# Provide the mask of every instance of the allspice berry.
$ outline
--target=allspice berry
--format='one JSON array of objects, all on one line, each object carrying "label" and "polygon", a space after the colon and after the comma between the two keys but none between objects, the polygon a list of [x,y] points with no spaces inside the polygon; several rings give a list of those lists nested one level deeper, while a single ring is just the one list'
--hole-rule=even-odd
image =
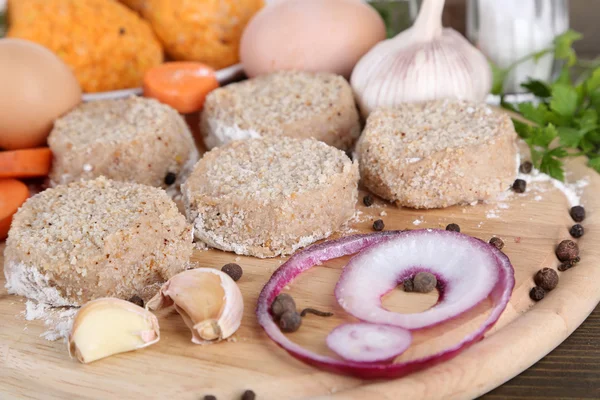
[{"label": "allspice berry", "polygon": [[526,190],[526,181],[522,179],[516,179],[513,184],[512,187],[513,191],[514,191],[517,193],[524,193]]},{"label": "allspice berry", "polygon": [[282,293],[277,296],[271,305],[271,311],[273,315],[277,318],[281,317],[284,313],[289,311],[294,313],[296,310],[296,305],[294,299],[288,294]]},{"label": "allspice berry", "polygon": [[533,166],[532,162],[528,161],[525,161],[520,165],[519,170],[521,173],[528,174],[532,172]]},{"label": "allspice berry", "polygon": [[450,223],[452,224],[448,224],[445,229],[448,231],[460,232],[461,230],[459,225],[455,223]]},{"label": "allspice berry", "polygon": [[384,229],[385,225],[383,221],[384,220],[379,219],[375,221],[374,221],[373,225],[373,229],[376,231],[381,231]]},{"label": "allspice berry", "polygon": [[580,206],[575,206],[570,209],[570,214],[572,218],[575,222],[581,222],[585,219],[586,213],[584,207]]},{"label": "allspice berry", "polygon": [[221,268],[221,271],[225,273],[231,277],[236,282],[242,277],[243,273],[241,266],[235,263],[228,263]]},{"label": "allspice berry", "polygon": [[285,311],[281,316],[279,320],[279,325],[280,329],[284,332],[294,332],[298,330],[301,325],[302,321],[300,314],[295,311]]},{"label": "allspice berry", "polygon": [[584,227],[580,224],[574,224],[570,229],[570,235],[574,238],[579,238],[583,236],[584,234]]},{"label": "allspice berry", "polygon": [[504,242],[500,238],[496,237],[492,237],[488,242],[499,250],[502,250],[504,246]]},{"label": "allspice berry", "polygon": [[414,287],[413,280],[410,278],[403,280],[403,288],[405,292],[412,292],[414,291]]},{"label": "allspice berry", "polygon": [[413,283],[413,291],[421,293],[428,293],[435,289],[437,285],[437,281],[436,276],[428,272],[418,272],[414,277],[412,281]]},{"label": "allspice berry", "polygon": [[363,197],[363,204],[367,207],[369,207],[374,204],[374,198],[369,194],[368,194]]},{"label": "allspice berry", "polygon": [[543,299],[545,295],[545,290],[538,286],[535,286],[535,287],[531,289],[529,294],[531,299],[535,301],[539,301]]},{"label": "allspice berry", "polygon": [[559,277],[556,271],[550,268],[543,268],[538,271],[534,277],[534,281],[536,285],[547,291],[553,290],[557,285],[559,281]]},{"label": "allspice berry", "polygon": [[256,393],[251,390],[246,390],[243,394],[241,398],[241,400],[255,400],[256,398]]},{"label": "allspice berry", "polygon": [[570,240],[564,240],[556,247],[556,254],[557,258],[561,261],[569,261],[574,259],[579,256],[579,250],[578,246],[574,241]]}]

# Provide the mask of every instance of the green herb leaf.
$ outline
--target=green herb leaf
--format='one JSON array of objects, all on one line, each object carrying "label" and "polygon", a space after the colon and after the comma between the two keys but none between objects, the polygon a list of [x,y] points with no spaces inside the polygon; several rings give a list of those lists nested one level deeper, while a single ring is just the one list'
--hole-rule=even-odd
[{"label": "green herb leaf", "polygon": [[519,112],[527,119],[539,125],[544,125],[547,123],[547,119],[549,111],[545,103],[541,103],[536,107],[530,102],[525,102],[521,103],[517,106]]},{"label": "green herb leaf", "polygon": [[492,86],[491,93],[495,95],[499,95],[503,93],[503,88],[506,77],[508,76],[509,70],[498,67],[495,63],[489,61],[492,72],[493,81]]},{"label": "green herb leaf", "polygon": [[600,146],[600,131],[596,130],[590,130],[592,131],[588,131],[585,135],[585,138],[592,144],[596,146]]},{"label": "green herb leaf", "polygon": [[588,161],[588,166],[600,173],[600,157],[596,157],[598,158],[593,158]]},{"label": "green herb leaf", "polygon": [[585,86],[588,93],[594,92],[596,90],[600,88],[600,67],[597,67],[592,73],[586,80],[585,82]]},{"label": "green herb leaf", "polygon": [[585,135],[585,131],[579,130],[575,128],[567,127],[558,127],[557,129],[560,140],[561,145],[574,148],[578,147],[581,140]]},{"label": "green herb leaf", "polygon": [[594,109],[586,109],[579,118],[575,121],[580,130],[586,133],[590,131],[598,129],[598,112]]},{"label": "green herb leaf", "polygon": [[533,147],[537,146],[546,149],[554,139],[558,136],[558,132],[555,127],[550,123],[547,127],[532,127],[530,136],[526,139],[525,139],[528,144]]},{"label": "green herb leaf", "polygon": [[540,171],[547,174],[556,179],[563,181],[564,179],[563,162],[557,158],[549,152],[544,154],[541,161],[540,167]]},{"label": "green herb leaf", "polygon": [[537,97],[546,98],[551,96],[551,90],[549,86],[544,82],[539,80],[530,79],[526,82],[520,85],[531,93]]},{"label": "green herb leaf", "polygon": [[590,140],[587,136],[587,135],[583,138],[582,138],[579,144],[579,148],[586,154],[590,153],[594,151],[595,147],[594,143],[590,141]]},{"label": "green herb leaf", "polygon": [[575,52],[572,47],[572,45],[574,42],[583,38],[583,35],[579,33],[572,30],[569,30],[564,33],[558,36],[554,39],[554,43],[555,47],[554,54],[555,58],[566,61],[567,67],[571,67],[575,64],[577,60]]},{"label": "green herb leaf", "polygon": [[571,86],[561,83],[552,84],[552,98],[550,102],[550,108],[563,117],[571,117],[576,113],[578,102],[578,95],[575,89]]},{"label": "green herb leaf", "polygon": [[517,120],[513,118],[512,120],[515,130],[522,139],[528,138],[531,134],[531,130],[533,128],[529,125],[521,121]]}]

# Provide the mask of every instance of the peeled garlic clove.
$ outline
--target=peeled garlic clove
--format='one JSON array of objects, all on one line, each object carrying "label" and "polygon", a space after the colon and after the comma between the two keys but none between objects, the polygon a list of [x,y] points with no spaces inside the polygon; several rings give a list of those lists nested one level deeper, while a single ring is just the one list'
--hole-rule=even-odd
[{"label": "peeled garlic clove", "polygon": [[81,363],[88,363],[111,355],[143,348],[158,342],[160,338],[160,332],[157,318],[150,312],[130,302],[114,298],[101,298],[87,303],[79,310],[74,319],[73,326],[68,341],[69,356],[77,358]]},{"label": "peeled garlic clove", "polygon": [[152,310],[158,310],[174,304],[176,309],[192,332],[192,343],[203,344],[208,342],[222,340],[232,335],[240,326],[243,313],[243,298],[238,286],[228,275],[218,270],[209,268],[199,268],[182,272],[174,276],[162,286],[159,293],[148,302],[147,307]]},{"label": "peeled garlic clove", "polygon": [[412,27],[402,32],[395,37],[384,41],[372,48],[358,63],[354,69],[351,78],[351,85],[356,95],[361,112],[365,117],[376,108],[393,107],[405,102],[417,102],[448,98],[474,101],[478,102],[483,101],[491,89],[492,77],[490,66],[484,55],[457,32],[449,28],[442,28],[441,17],[445,0],[424,0],[417,19]]}]

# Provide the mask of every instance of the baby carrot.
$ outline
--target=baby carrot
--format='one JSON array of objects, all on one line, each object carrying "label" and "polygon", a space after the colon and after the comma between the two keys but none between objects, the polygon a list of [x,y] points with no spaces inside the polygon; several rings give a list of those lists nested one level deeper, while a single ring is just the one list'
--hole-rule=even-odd
[{"label": "baby carrot", "polygon": [[22,204],[26,201],[29,196],[29,190],[25,184],[15,179],[0,179],[0,240],[4,240],[7,236],[12,220],[13,216]]},{"label": "baby carrot", "polygon": [[52,158],[52,154],[49,148],[46,147],[42,148],[26,149],[10,151],[0,151],[0,178],[19,178],[40,177],[48,175],[51,166]]},{"label": "baby carrot", "polygon": [[144,77],[143,84],[144,96],[154,98],[163,103],[170,105],[181,113],[189,113],[200,110],[203,106],[206,95],[219,86],[215,73],[213,69],[201,63],[195,62],[168,62],[157,66],[147,71]]}]

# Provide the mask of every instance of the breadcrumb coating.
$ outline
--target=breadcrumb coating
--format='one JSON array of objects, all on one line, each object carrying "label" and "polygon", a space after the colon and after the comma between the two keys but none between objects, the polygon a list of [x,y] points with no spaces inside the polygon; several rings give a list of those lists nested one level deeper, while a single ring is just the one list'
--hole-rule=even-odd
[{"label": "breadcrumb coating", "polygon": [[360,122],[351,87],[343,77],[336,74],[293,71],[283,71],[261,76],[217,89],[208,94],[202,113],[200,129],[208,148],[222,145],[230,141],[253,137],[288,136],[298,138],[306,138],[313,137],[330,145],[345,150],[351,148],[360,133]]},{"label": "breadcrumb coating", "polygon": [[175,182],[165,182],[166,174],[174,174],[181,181],[197,160],[198,154],[190,131],[182,116],[169,106],[161,103],[154,99],[134,96],[125,99],[107,100],[84,103],[56,121],[48,139],[49,145],[54,155],[54,160],[50,176],[52,184],[64,184],[83,179],[92,179],[102,175],[115,180],[136,182],[154,186],[167,187]]},{"label": "breadcrumb coating", "polygon": [[357,198],[358,166],[341,151],[313,139],[302,140],[285,137],[266,138],[236,141],[210,151],[200,160],[182,189],[188,220],[194,224],[196,237],[211,246],[236,253],[261,257],[271,257],[282,254],[290,254],[299,248],[326,237],[339,228],[353,216]]},{"label": "breadcrumb coating", "polygon": [[383,198],[402,206],[417,208],[437,208],[489,199],[508,188],[516,176],[516,133],[510,118],[507,114],[494,111],[489,106],[465,101],[439,100],[421,103],[407,103],[395,108],[375,110],[368,118],[365,129],[356,146],[356,154],[358,158],[362,183],[372,192]]},{"label": "breadcrumb coating", "polygon": [[[5,248],[5,273],[9,292],[56,305],[81,305],[94,298],[110,296],[127,299],[135,295],[149,297],[153,288],[187,267],[193,248],[191,228],[179,212],[176,205],[163,190],[139,184],[112,181],[102,177],[94,180],[59,186],[42,192],[26,201],[14,217]],[[58,292],[61,297],[47,298],[48,288]]]},{"label": "breadcrumb coating", "polygon": [[9,24],[8,37],[25,39],[41,44],[54,52],[73,70],[84,92],[95,92],[116,90],[141,86],[144,73],[152,67],[161,63],[163,59],[162,49],[149,24],[135,12],[114,0],[8,0]]}]

